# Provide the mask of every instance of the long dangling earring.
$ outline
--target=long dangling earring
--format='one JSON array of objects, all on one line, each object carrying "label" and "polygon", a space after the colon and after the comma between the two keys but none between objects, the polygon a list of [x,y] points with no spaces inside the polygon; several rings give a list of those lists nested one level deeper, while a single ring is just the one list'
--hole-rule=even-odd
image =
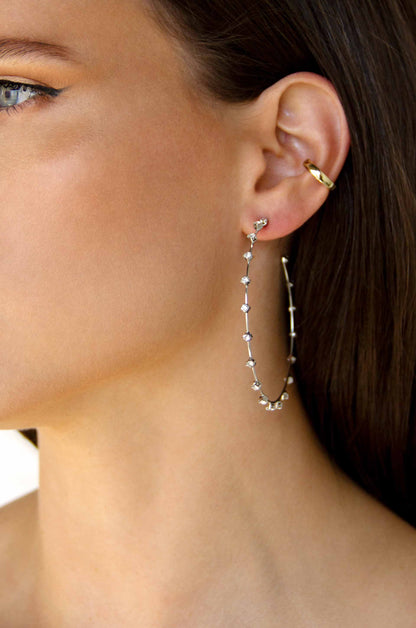
[{"label": "long dangling earring", "polygon": [[[290,280],[287,269],[288,260],[287,256],[282,256],[281,259],[288,294],[289,312],[289,335],[290,345],[289,354],[287,358],[288,364],[288,370],[284,382],[283,388],[279,395],[275,400],[271,400],[262,390],[262,385],[257,376],[256,369],[256,361],[252,353],[251,344],[253,337],[249,329],[249,312],[251,307],[248,301],[248,287],[251,282],[249,275],[249,271],[250,263],[254,257],[252,252],[254,245],[257,240],[257,233],[270,222],[265,217],[253,222],[255,231],[246,236],[251,242],[250,250],[242,255],[247,263],[246,273],[240,280],[245,288],[245,299],[241,309],[245,316],[246,328],[245,332],[242,336],[243,340],[247,343],[248,353],[249,357],[245,365],[252,369],[254,380],[251,387],[254,391],[259,392],[258,403],[263,406],[268,411],[282,410],[283,402],[289,399],[289,394],[287,391],[287,386],[293,383],[294,379],[291,373],[293,364],[297,361],[294,352],[294,345],[296,334],[295,330],[294,313],[296,309],[294,305],[292,292],[293,284]],[[335,189],[335,185],[311,160],[307,159],[303,164],[307,169],[317,180],[331,191]]]}]

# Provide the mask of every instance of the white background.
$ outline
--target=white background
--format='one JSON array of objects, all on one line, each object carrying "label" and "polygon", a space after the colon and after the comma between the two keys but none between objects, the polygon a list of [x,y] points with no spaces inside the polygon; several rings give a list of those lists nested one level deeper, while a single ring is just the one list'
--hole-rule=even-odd
[{"label": "white background", "polygon": [[16,430],[0,430],[0,507],[38,488],[39,484],[39,451],[31,442]]}]

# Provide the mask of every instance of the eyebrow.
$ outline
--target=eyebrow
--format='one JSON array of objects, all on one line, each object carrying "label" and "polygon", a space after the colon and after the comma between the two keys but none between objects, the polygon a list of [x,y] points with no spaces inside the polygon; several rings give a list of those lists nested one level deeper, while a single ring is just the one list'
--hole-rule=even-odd
[{"label": "eyebrow", "polygon": [[11,57],[26,57],[24,56],[41,57],[58,58],[65,61],[76,63],[80,62],[76,54],[71,49],[61,45],[22,38],[0,38],[0,60]]}]

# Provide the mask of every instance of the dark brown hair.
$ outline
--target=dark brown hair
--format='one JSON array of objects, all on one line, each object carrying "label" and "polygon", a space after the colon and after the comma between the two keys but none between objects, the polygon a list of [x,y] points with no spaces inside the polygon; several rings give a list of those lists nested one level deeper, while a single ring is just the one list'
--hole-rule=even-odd
[{"label": "dark brown hair", "polygon": [[335,87],[344,108],[351,134],[351,148],[335,189],[315,216],[296,232],[290,257],[291,273],[294,280],[298,327],[296,375],[302,398],[316,433],[334,462],[368,492],[416,527],[416,473],[415,391],[416,327],[416,198],[415,190],[416,138],[416,11],[414,0],[158,0],[149,0],[157,22],[182,45],[200,89],[225,102],[249,101],[287,74],[299,71],[312,71],[327,77]]}]

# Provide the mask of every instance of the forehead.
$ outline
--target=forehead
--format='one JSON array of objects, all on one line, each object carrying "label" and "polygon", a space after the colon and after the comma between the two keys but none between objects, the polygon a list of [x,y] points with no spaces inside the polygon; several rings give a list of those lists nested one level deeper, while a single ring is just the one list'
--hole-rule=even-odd
[{"label": "forehead", "polygon": [[[139,49],[158,48],[162,42],[142,0],[0,0],[0,42],[13,39],[24,39],[51,44],[62,48],[63,56],[66,51],[68,56],[86,62],[94,62],[105,56],[109,59],[115,56],[136,53]],[[8,52],[13,51],[13,45],[9,41]],[[14,50],[20,46],[15,41]],[[0,63],[2,57],[0,48]]]}]

